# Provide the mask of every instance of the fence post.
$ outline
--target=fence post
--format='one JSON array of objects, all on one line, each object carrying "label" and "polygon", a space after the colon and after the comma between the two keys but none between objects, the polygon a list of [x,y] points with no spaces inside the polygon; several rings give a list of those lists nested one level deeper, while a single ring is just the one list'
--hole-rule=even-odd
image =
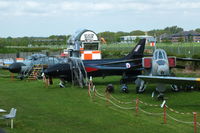
[{"label": "fence post", "polygon": [[108,91],[106,91],[106,104],[109,105],[109,103],[110,95]]},{"label": "fence post", "polygon": [[194,118],[194,133],[197,133],[197,113],[195,112],[193,112]]},{"label": "fence post", "polygon": [[91,90],[90,81],[88,84],[88,96],[91,97],[90,90]]},{"label": "fence post", "polygon": [[137,97],[136,102],[136,115],[138,112],[139,100]]},{"label": "fence post", "polygon": [[[88,87],[88,96],[92,97],[91,96],[91,92],[90,94],[91,90],[92,89],[93,89],[93,85],[92,76],[90,76]],[[93,91],[94,91],[95,90],[93,90]]]},{"label": "fence post", "polygon": [[92,98],[94,102],[96,94],[96,90],[95,86],[92,85],[93,89],[92,87],[93,91],[92,89],[93,93],[93,97]]},{"label": "fence post", "polygon": [[11,80],[14,80],[14,73],[10,73]]},{"label": "fence post", "polygon": [[163,115],[164,123],[165,125],[167,123],[166,116],[166,105],[164,103],[163,111],[164,111]]}]

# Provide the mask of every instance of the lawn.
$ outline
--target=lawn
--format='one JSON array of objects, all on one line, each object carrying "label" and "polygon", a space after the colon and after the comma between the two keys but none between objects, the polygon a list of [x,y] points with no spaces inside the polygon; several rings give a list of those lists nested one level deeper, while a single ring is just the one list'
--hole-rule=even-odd
[{"label": "lawn", "polygon": [[[22,81],[17,79],[11,80],[5,71],[0,70],[0,95],[1,99],[0,104],[0,108],[6,109],[8,111],[13,107],[17,108],[17,115],[14,121],[14,130],[7,126],[5,121],[1,120],[0,127],[4,129],[8,132],[17,133],[56,133],[54,132],[63,133],[113,133],[152,133],[156,132],[163,133],[173,132],[180,133],[184,133],[193,132],[193,124],[186,124],[177,122],[167,117],[167,124],[163,124],[163,116],[154,116],[145,114],[139,110],[139,114],[134,110],[124,110],[116,107],[111,104],[107,104],[106,101],[102,100],[97,97],[90,98],[87,93],[87,87],[84,88],[74,87],[68,84],[67,88],[58,88],[58,80],[54,80],[54,84],[46,88],[42,81]],[[122,94],[119,90],[120,87],[119,82],[120,77],[111,76],[104,79],[95,77],[94,82],[99,93],[103,94],[105,86],[109,83],[114,84],[115,92],[112,96],[123,101],[134,101],[137,97],[142,101],[151,104],[157,104],[159,105],[163,102],[151,97],[151,94],[155,87],[150,84],[144,94],[136,94],[134,84],[129,84],[130,94]],[[166,97],[168,97],[167,104],[170,107],[180,112],[194,112],[192,111],[200,112],[200,92],[196,91],[186,92],[182,91],[177,93],[170,92],[170,90],[166,92]],[[193,121],[193,115],[183,115],[168,111],[171,116],[183,121]],[[143,104],[139,104],[139,107],[146,111],[156,113],[164,111],[159,107],[151,107]],[[129,106],[135,106],[135,102]],[[119,106],[125,106],[124,104]]]}]

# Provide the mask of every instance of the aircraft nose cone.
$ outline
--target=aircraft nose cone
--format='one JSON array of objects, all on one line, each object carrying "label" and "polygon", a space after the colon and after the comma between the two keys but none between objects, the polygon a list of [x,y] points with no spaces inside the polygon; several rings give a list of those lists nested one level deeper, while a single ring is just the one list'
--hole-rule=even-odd
[{"label": "aircraft nose cone", "polygon": [[10,65],[8,69],[10,72],[14,73],[18,73],[22,70],[21,69],[22,64],[20,63],[14,63]]},{"label": "aircraft nose cone", "polygon": [[169,75],[169,68],[167,66],[163,65],[164,66],[159,66],[158,69],[158,73],[157,71],[158,75],[163,76]]}]

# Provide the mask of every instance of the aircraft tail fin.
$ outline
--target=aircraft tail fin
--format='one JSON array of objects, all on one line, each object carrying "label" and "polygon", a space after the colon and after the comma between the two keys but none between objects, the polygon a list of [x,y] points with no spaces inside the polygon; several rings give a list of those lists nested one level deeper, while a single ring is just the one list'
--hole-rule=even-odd
[{"label": "aircraft tail fin", "polygon": [[144,54],[144,50],[146,41],[146,39],[141,39],[139,42],[134,48],[128,55],[123,58],[125,59],[129,59],[138,58],[142,58]]}]

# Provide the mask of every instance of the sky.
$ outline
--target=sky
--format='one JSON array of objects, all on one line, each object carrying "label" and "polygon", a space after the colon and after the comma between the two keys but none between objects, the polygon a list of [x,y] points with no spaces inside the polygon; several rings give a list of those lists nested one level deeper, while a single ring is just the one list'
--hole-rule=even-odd
[{"label": "sky", "polygon": [[120,31],[129,32],[135,30],[141,30],[146,31],[154,29],[162,29],[168,26],[172,26],[176,25],[180,27],[184,28],[184,30],[190,30],[200,28],[200,0],[0,0],[0,37],[9,37],[37,36],[46,37],[52,35],[67,35],[72,34],[76,31],[80,29],[88,29],[92,30],[97,33],[107,31],[111,31],[115,32]]}]

